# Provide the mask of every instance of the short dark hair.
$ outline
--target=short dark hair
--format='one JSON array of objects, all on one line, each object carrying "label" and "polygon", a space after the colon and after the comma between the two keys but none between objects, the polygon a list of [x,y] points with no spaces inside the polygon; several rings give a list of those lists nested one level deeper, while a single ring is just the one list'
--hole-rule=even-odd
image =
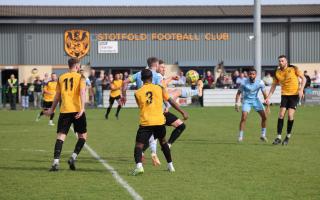
[{"label": "short dark hair", "polygon": [[57,74],[54,72],[52,73],[50,74],[52,75]]},{"label": "short dark hair", "polygon": [[159,65],[162,64],[164,64],[164,61],[160,59],[159,61]]},{"label": "short dark hair", "polygon": [[256,69],[253,67],[249,67],[247,70],[247,72],[251,72],[252,71],[256,72]]},{"label": "short dark hair", "polygon": [[144,82],[149,79],[152,78],[152,71],[148,69],[143,69],[141,72],[141,78],[143,82],[144,80]]},{"label": "short dark hair", "polygon": [[159,61],[159,59],[155,57],[150,57],[147,59],[147,63],[150,68],[152,64]]},{"label": "short dark hair", "polygon": [[278,58],[278,59],[283,58],[285,58],[287,61],[287,59],[286,55],[280,55]]},{"label": "short dark hair", "polygon": [[69,68],[73,68],[76,64],[80,63],[80,60],[77,58],[71,58],[68,60],[68,64]]}]

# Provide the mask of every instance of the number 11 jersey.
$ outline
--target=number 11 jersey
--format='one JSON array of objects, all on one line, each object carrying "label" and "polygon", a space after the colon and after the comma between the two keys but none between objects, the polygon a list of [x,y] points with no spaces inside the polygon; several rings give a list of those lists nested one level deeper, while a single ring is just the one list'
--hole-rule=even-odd
[{"label": "number 11 jersey", "polygon": [[59,78],[57,85],[56,92],[60,93],[61,97],[60,108],[60,113],[67,113],[80,112],[81,108],[80,90],[85,88],[86,87],[85,78],[75,71],[71,71],[73,72],[68,72],[61,75]]}]

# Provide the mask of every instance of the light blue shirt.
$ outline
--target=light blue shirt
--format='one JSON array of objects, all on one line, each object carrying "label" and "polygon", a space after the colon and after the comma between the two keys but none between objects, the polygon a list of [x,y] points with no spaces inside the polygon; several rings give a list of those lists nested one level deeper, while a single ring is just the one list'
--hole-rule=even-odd
[{"label": "light blue shirt", "polygon": [[245,102],[251,102],[257,100],[258,100],[258,93],[260,89],[262,92],[266,90],[264,82],[261,80],[257,80],[257,79],[252,83],[251,83],[249,78],[245,80],[244,80],[242,85],[240,86],[239,91],[241,91],[244,103]]},{"label": "light blue shirt", "polygon": [[[129,77],[129,79],[131,83],[136,82],[136,85],[138,89],[142,87],[143,85],[143,81],[141,79],[141,71],[138,72]],[[160,74],[155,71],[151,70],[152,72],[152,83],[157,85],[161,85],[162,77]]]}]

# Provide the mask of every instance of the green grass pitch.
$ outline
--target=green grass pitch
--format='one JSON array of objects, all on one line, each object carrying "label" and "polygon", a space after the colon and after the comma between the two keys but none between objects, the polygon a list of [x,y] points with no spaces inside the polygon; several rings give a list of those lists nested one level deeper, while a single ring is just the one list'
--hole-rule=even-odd
[{"label": "green grass pitch", "polygon": [[[163,199],[167,200],[178,199],[267,199],[320,199],[320,107],[300,107],[297,111],[293,131],[293,136],[288,146],[275,146],[271,144],[275,136],[278,106],[273,106],[268,120],[267,131],[268,143],[259,142],[260,130],[260,123],[258,115],[252,111],[248,119],[243,144],[237,144],[238,128],[240,113],[236,113],[232,107],[212,108],[204,108],[192,107],[185,109],[189,112],[190,118],[186,123],[187,128],[172,148],[172,154],[176,171],[173,175],[166,171],[166,163],[159,146],[158,154],[163,164],[159,167],[152,167],[149,151],[146,155],[145,173],[141,176],[133,177],[128,175],[135,165],[133,155],[135,137],[138,126],[138,109],[122,109],[120,115],[120,120],[115,120],[113,108],[108,120],[104,120],[104,110],[87,110],[88,134],[89,132],[88,144],[119,173],[121,177],[145,199]],[[66,162],[73,150],[76,139],[70,132],[64,144],[60,167],[60,171],[56,173],[48,172],[52,161],[56,127],[47,126],[48,118],[43,118],[37,124],[34,120],[38,111],[17,111],[13,112],[2,110],[0,116],[0,200],[21,199],[132,199],[128,192],[116,182],[104,166],[91,156],[87,150],[83,150],[78,158],[77,171],[70,171]],[[167,137],[171,132],[173,128],[167,127]],[[285,122],[284,133],[287,128]],[[58,118],[56,114],[55,124]]]}]

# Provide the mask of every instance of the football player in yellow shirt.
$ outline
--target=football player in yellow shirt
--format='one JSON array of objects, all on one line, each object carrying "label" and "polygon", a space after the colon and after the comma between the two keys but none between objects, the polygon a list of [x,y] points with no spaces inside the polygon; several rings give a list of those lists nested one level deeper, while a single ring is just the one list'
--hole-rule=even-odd
[{"label": "football player in yellow shirt", "polygon": [[59,171],[59,161],[63,144],[65,140],[71,125],[73,124],[74,130],[78,136],[78,140],[75,146],[74,151],[68,161],[69,167],[71,170],[75,170],[75,162],[78,155],[86,142],[87,136],[86,120],[85,109],[86,88],[85,77],[81,76],[78,72],[80,65],[80,60],[76,58],[72,58],[68,60],[69,72],[64,73],[59,77],[56,90],[56,94],[52,105],[50,109],[45,112],[46,115],[51,115],[55,109],[59,101],[60,103],[60,113],[58,122],[57,133],[57,137],[54,150],[54,158],[52,166],[50,171]]},{"label": "football player in yellow shirt", "polygon": [[166,132],[165,125],[165,118],[163,114],[163,101],[167,101],[178,111],[182,114],[185,120],[188,118],[188,114],[179,107],[168,95],[166,91],[162,87],[158,85],[152,84],[152,72],[148,69],[143,69],[141,73],[141,78],[144,83],[142,87],[135,92],[135,98],[140,110],[140,125],[136,137],[136,143],[134,153],[135,160],[136,164],[136,168],[133,170],[132,175],[138,175],[144,173],[144,170],[142,164],[142,153],[144,145],[148,144],[149,140],[152,135],[159,140],[163,152],[168,164],[168,172],[174,172],[175,170],[173,166],[170,149],[165,139]]},{"label": "football player in yellow shirt", "polygon": [[117,110],[115,115],[118,120],[119,118],[119,113],[121,109],[121,90],[123,83],[123,82],[120,78],[120,73],[116,73],[114,79],[111,84],[110,89],[111,89],[110,93],[109,102],[109,106],[105,115],[105,118],[108,119],[108,116],[110,112],[114,102],[116,100],[118,104]]},{"label": "football player in yellow shirt", "polygon": [[[295,111],[299,100],[303,98],[303,93],[306,80],[302,72],[295,66],[287,64],[289,63],[285,55],[279,55],[278,60],[279,66],[275,73],[275,77],[267,98],[265,103],[269,104],[270,98],[274,92],[277,85],[281,85],[281,102],[277,126],[277,133],[278,135],[272,144],[276,145],[282,143],[282,145],[287,145],[291,136],[292,126],[293,128],[294,117]],[[281,142],[281,136],[283,125],[284,119],[286,112],[288,113],[287,130],[287,134],[285,139]],[[299,84],[299,78],[302,80]]]},{"label": "football player in yellow shirt", "polygon": [[[52,73],[51,76],[51,80],[46,83],[43,89],[43,109],[38,115],[36,119],[36,121],[39,121],[41,117],[44,113],[44,111],[48,110],[52,105],[56,93],[57,79],[57,75],[54,73]],[[53,112],[50,116],[49,124],[48,125],[54,126],[53,120],[54,116],[54,110]]]}]

